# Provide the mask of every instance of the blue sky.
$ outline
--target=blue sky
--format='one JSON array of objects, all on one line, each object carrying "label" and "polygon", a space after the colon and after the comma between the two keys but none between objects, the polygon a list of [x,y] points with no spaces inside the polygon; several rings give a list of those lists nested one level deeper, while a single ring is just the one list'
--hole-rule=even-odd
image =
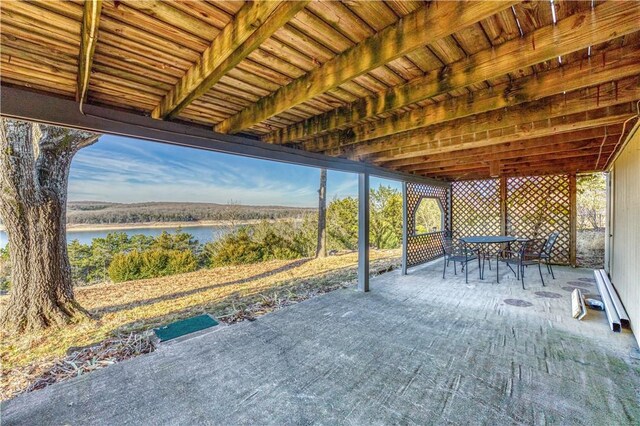
[{"label": "blue sky", "polygon": [[[313,206],[317,205],[317,189],[319,178],[319,169],[180,147],[128,138],[105,135],[95,144],[79,151],[72,163],[69,182],[69,201],[81,200],[123,202],[172,201],[226,203],[232,201],[243,204],[264,205]],[[329,171],[327,189],[329,199],[357,195],[357,174]],[[372,178],[371,186],[376,187],[382,183],[400,189],[400,184],[392,181]]]}]

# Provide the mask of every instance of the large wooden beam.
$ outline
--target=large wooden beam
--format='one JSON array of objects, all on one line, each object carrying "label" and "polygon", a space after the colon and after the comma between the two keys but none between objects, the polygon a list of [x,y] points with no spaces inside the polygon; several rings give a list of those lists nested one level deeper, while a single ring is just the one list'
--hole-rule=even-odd
[{"label": "large wooden beam", "polygon": [[[622,129],[622,125],[609,126],[564,133],[555,135],[551,138],[543,137],[524,140],[486,147],[455,151],[455,160],[497,158],[517,152],[543,152],[554,147],[591,140],[602,140],[605,136],[609,139],[620,136]],[[396,169],[402,169],[410,172],[422,169],[426,164],[450,160],[453,156],[449,153],[443,154],[430,154],[403,159],[383,162],[378,162],[381,166]]]},{"label": "large wooden beam", "polygon": [[466,157],[450,156],[451,158],[445,160],[412,165],[411,167],[400,168],[404,171],[421,173],[436,170],[445,170],[461,168],[469,168],[469,166],[480,164],[487,164],[491,166],[494,162],[503,163],[506,161],[522,161],[527,158],[534,157],[536,160],[543,159],[569,158],[586,153],[598,152],[600,147],[612,149],[617,142],[619,135],[611,135],[611,137],[570,142],[560,143],[542,146],[532,145],[526,148],[508,151],[484,157]]},{"label": "large wooden beam", "polygon": [[521,138],[536,137],[525,133],[532,123],[545,122],[550,119],[600,109],[640,99],[640,75],[622,80],[580,90],[562,95],[558,95],[538,101],[481,114],[429,127],[346,147],[325,151],[332,155],[342,155],[361,160],[370,160],[375,157],[385,161],[436,153],[428,151],[432,146],[449,145],[457,142],[479,140],[521,131]]},{"label": "large wooden beam", "polygon": [[434,154],[449,153],[463,149],[485,147],[510,142],[540,137],[550,137],[562,133],[622,123],[634,115],[633,104],[624,104],[621,108],[611,107],[614,111],[589,111],[539,122],[533,122],[510,128],[506,128],[498,134],[487,135],[483,138],[460,140],[435,141],[430,143],[423,144],[410,150],[405,150],[400,154],[393,156],[397,158],[407,158],[427,152]]},{"label": "large wooden beam", "polygon": [[94,53],[98,38],[99,23],[102,7],[102,0],[85,0],[80,37],[80,49],[78,61],[76,101],[80,103],[80,109],[82,110],[88,92]]},{"label": "large wooden beam", "polygon": [[[445,70],[431,72],[404,85],[389,89],[381,95],[366,97],[350,104],[275,131],[263,137],[264,141],[275,143],[286,143],[305,140],[316,135],[347,126],[352,126],[361,121],[426,99],[504,75],[510,72],[564,55],[633,31],[637,31],[640,18],[640,3],[636,2],[624,4],[617,2],[610,2],[597,6],[594,10],[572,15],[554,25],[550,25],[491,49],[485,50],[447,66]],[[505,94],[502,106],[511,105],[523,98],[534,99],[535,94],[516,84],[512,91]],[[383,135],[412,128],[413,119],[424,114],[415,113],[407,116],[400,124],[387,119]],[[358,138],[359,132],[355,131],[353,142],[363,139]],[[582,63],[571,66],[579,69]],[[424,118],[421,123],[429,122],[429,118]],[[574,89],[561,89],[558,93]],[[582,74],[589,73],[587,68]]]},{"label": "large wooden beam", "polygon": [[285,86],[216,126],[216,130],[225,133],[235,133],[267,119],[368,72],[410,52],[454,33],[511,6],[518,2],[509,0],[501,2],[433,2],[413,13],[404,17],[395,24],[386,28],[326,62],[318,68]]},{"label": "large wooden beam", "polygon": [[163,98],[160,103],[152,112],[152,118],[171,118],[176,116],[195,99],[203,95],[212,87],[230,70],[257,48],[277,30],[289,21],[292,17],[306,6],[309,1],[282,1],[258,0],[245,4],[230,23],[226,26],[203,53],[200,61],[193,65],[170,91]]},{"label": "large wooden beam", "polygon": [[601,167],[596,167],[596,163],[598,159],[598,153],[591,155],[587,155],[577,158],[572,161],[566,159],[550,160],[536,161],[506,164],[500,167],[506,173],[511,173],[516,171],[531,170],[547,168],[555,168],[560,173],[564,172],[566,173],[572,170],[579,169],[599,170]]},{"label": "large wooden beam", "polygon": [[332,133],[304,142],[304,147],[314,151],[314,142],[322,143],[323,149],[334,148],[437,124],[481,113],[531,102],[560,93],[571,92],[582,88],[620,79],[640,73],[640,48],[637,44],[614,50],[605,54],[595,56],[586,61],[577,61],[566,66],[518,79],[486,89],[479,90],[468,95],[449,99],[404,113],[398,116],[393,116],[369,123],[361,124],[343,131]]},{"label": "large wooden beam", "polygon": [[[568,161],[564,159],[557,161],[546,161],[539,163],[530,163],[517,165],[511,164],[501,166],[500,175],[505,177],[520,176],[530,176],[554,174],[567,174],[580,172],[581,173],[599,171],[604,169],[601,167],[594,167],[598,156],[592,156],[572,161]],[[424,176],[437,179],[451,180],[468,180],[487,179],[491,177],[488,165],[476,168],[467,170],[461,172],[451,172],[425,173]]]},{"label": "large wooden beam", "polygon": [[[542,154],[530,155],[530,153],[523,153],[519,156],[488,161],[465,162],[458,164],[440,164],[436,165],[432,164],[416,172],[421,174],[461,172],[476,168],[480,165],[491,169],[496,162],[499,168],[508,167],[510,164],[515,166],[523,164],[543,163],[555,160],[565,160],[570,163],[573,160],[580,160],[586,157],[597,156],[600,151],[599,149],[602,145],[602,152],[599,166],[602,166],[608,156],[613,150],[617,141],[612,139],[608,144],[601,145],[601,141],[591,141],[580,148],[557,152],[553,152]],[[596,166],[594,161],[594,167]]]}]

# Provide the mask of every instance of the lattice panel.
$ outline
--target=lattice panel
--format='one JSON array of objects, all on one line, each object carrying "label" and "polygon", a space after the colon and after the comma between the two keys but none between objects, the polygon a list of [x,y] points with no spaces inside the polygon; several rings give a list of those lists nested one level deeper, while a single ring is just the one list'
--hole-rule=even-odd
[{"label": "lattice panel", "polygon": [[553,252],[553,259],[554,263],[570,264],[570,225],[571,221],[570,208],[570,184],[568,175],[549,175],[511,178],[507,179],[507,233],[518,237],[533,238],[546,238],[551,232],[556,231],[560,233]]},{"label": "lattice panel", "polygon": [[[449,189],[445,187],[434,186],[412,183],[407,183],[407,222],[408,226],[407,247],[407,267],[415,266],[432,260],[442,256],[441,241],[446,232],[450,230],[450,215],[448,198],[449,194]],[[415,215],[416,210],[420,202],[424,198],[435,198],[439,200],[443,210],[445,230],[426,234],[414,235]]]},{"label": "lattice panel", "polygon": [[500,179],[488,179],[490,180],[458,181],[452,183],[452,227],[455,239],[473,235],[501,235],[500,210]]},{"label": "lattice panel", "polygon": [[425,234],[414,235],[408,237],[407,264],[408,267],[415,266],[435,259],[443,255],[441,243],[446,232],[447,231],[439,231]]}]

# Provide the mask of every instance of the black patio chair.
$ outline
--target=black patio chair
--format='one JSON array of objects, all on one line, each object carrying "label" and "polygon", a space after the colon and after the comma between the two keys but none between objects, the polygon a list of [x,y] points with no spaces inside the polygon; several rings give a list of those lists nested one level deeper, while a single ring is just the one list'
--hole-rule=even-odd
[{"label": "black patio chair", "polygon": [[559,236],[559,232],[552,232],[549,236],[543,248],[541,255],[541,260],[544,261],[548,271],[551,273],[553,279],[555,279],[554,273],[552,267],[551,260],[552,262],[552,254],[554,246]]},{"label": "black patio chair", "polygon": [[478,255],[481,261],[481,274],[484,279],[485,260],[488,263],[490,272],[492,270],[491,263],[492,259],[506,249],[509,249],[510,245],[509,243],[504,243],[495,248],[493,244],[489,244],[482,246],[478,247]]},{"label": "black patio chair", "polygon": [[454,275],[457,275],[457,263],[461,263],[462,268],[465,272],[465,282],[468,283],[468,262],[478,259],[477,255],[461,240],[458,244],[452,239],[446,237],[442,239],[441,244],[444,256],[443,279],[445,278],[446,268],[452,260],[454,264]]},{"label": "black patio chair", "polygon": [[[548,239],[530,239],[521,241],[520,247],[517,251],[506,249],[497,255],[496,275],[499,284],[499,263],[501,262],[506,264],[516,276],[517,280],[521,280],[523,289],[525,289],[524,278],[525,267],[537,264],[543,286],[545,285],[541,269],[542,257],[543,249]],[[512,265],[517,266],[517,271],[513,269]]]}]

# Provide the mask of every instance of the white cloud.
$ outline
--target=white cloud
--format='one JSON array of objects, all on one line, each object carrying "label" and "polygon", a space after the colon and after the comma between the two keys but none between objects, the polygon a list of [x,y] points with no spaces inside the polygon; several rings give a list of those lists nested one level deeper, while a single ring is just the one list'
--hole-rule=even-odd
[{"label": "white cloud", "polygon": [[[69,200],[101,200],[123,202],[165,201],[226,202],[233,200],[246,204],[279,204],[301,206],[314,206],[317,195],[317,179],[309,180],[317,172],[313,169],[263,162],[207,152],[163,146],[158,150],[158,146],[148,142],[144,144],[115,142],[104,143],[82,150],[73,161],[69,189]],[[292,179],[291,173],[282,174],[282,170],[292,171],[294,175],[301,175],[302,180]],[[348,190],[341,187],[340,192]]]}]

